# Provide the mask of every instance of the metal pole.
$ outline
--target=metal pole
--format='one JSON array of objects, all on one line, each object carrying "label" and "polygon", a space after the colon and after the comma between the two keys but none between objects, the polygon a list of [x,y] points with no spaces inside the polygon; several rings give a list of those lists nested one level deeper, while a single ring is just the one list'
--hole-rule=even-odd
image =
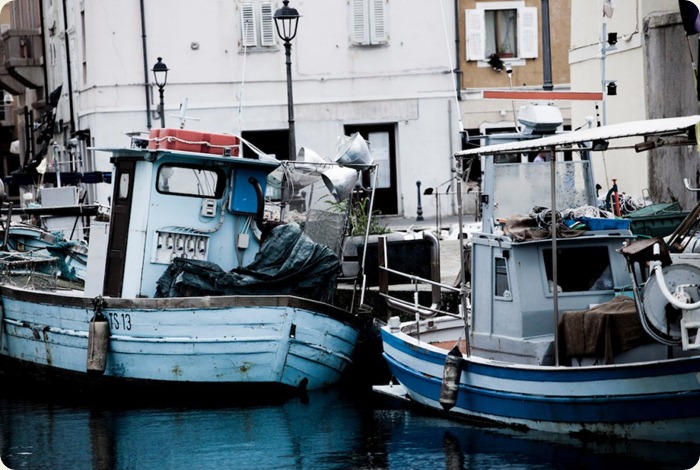
[{"label": "metal pole", "polygon": [[550,178],[551,204],[552,261],[552,282],[553,304],[554,334],[554,343],[555,365],[559,367],[558,322],[559,318],[558,313],[558,271],[557,266],[558,262],[557,249],[557,235],[556,231],[557,227],[556,204],[557,206],[556,189],[556,160],[555,147],[551,147]]},{"label": "metal pole", "polygon": [[285,41],[286,70],[287,74],[287,91],[289,139],[289,160],[295,160],[296,153],[295,132],[295,126],[293,100],[292,81],[291,56],[291,41]]},{"label": "metal pole", "polygon": [[548,0],[542,0],[542,33],[543,55],[543,89],[547,91],[553,90],[551,56],[550,33],[549,2]]},{"label": "metal pole", "polygon": [[164,104],[164,86],[159,86],[159,94],[160,100],[159,107],[159,111],[161,123],[161,128],[165,128]]},{"label": "metal pole", "polygon": [[601,54],[601,86],[603,95],[602,104],[602,118],[603,126],[607,125],[606,124],[606,67],[605,69],[606,61],[606,46],[605,39],[607,35],[607,25],[605,21],[603,21],[602,26]]},{"label": "metal pole", "polygon": [[416,181],[417,191],[417,216],[415,220],[420,221],[424,220],[421,199],[421,194],[420,189],[421,183],[420,181]]}]

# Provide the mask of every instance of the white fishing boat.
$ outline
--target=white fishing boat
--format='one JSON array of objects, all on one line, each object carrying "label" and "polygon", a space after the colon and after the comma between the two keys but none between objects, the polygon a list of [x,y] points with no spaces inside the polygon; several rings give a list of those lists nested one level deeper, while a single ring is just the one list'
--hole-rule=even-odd
[{"label": "white fishing boat", "polygon": [[[394,378],[389,385],[374,386],[375,391],[409,401],[452,416],[539,431],[654,440],[696,441],[700,427],[700,273],[698,255],[682,253],[698,224],[698,211],[693,211],[668,241],[658,238],[636,240],[626,219],[590,216],[589,210],[596,207],[590,155],[597,150],[636,146],[637,151],[664,146],[677,153],[682,146],[697,152],[696,130],[700,115],[612,125],[471,149],[455,154],[463,168],[472,158],[484,158],[484,182],[482,199],[483,229],[469,238],[469,259],[460,290],[463,294],[459,313],[399,301],[384,291],[391,307],[409,314],[407,322],[394,315],[381,330],[384,357]],[[531,157],[541,151],[550,154],[549,163],[533,163]],[[382,269],[392,272],[390,258]]]},{"label": "white fishing boat", "polygon": [[[182,129],[156,129],[146,139],[136,138],[130,148],[108,149],[114,166],[110,221],[92,220],[84,275],[67,283],[59,269],[43,269],[61,256],[30,256],[34,250],[51,244],[27,227],[10,229],[6,250],[14,259],[0,263],[0,290],[2,306],[0,313],[0,371],[25,377],[112,390],[122,386],[218,386],[251,386],[291,391],[322,388],[337,383],[351,363],[362,325],[355,314],[333,305],[345,214],[319,211],[333,184],[323,182],[322,171],[309,171],[314,162],[281,162],[271,157],[242,158],[239,139],[233,135],[201,133]],[[274,170],[291,177],[302,163],[307,192],[294,195],[296,206],[317,210],[317,216],[296,213],[296,222],[279,221],[280,207],[270,206],[266,193],[268,177]],[[335,249],[312,239],[314,231],[337,245]],[[343,166],[325,162],[321,169],[347,170]]]}]

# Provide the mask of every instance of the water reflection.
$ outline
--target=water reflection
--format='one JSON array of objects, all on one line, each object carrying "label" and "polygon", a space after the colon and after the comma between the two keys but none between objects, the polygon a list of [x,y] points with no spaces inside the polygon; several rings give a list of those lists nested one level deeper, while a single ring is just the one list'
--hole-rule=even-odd
[{"label": "water reflection", "polygon": [[242,404],[238,406],[207,406],[207,397],[199,397],[200,407],[168,406],[121,406],[115,402],[90,405],[0,396],[0,457],[12,469],[159,469],[182,468],[213,469],[231,468],[258,469],[413,469],[515,468],[528,469],[551,468],[690,468],[697,462],[700,450],[692,447],[621,441],[587,442],[563,436],[540,435],[481,427],[391,406],[366,393],[350,393],[334,390],[310,393],[307,400],[293,398],[278,404]]}]

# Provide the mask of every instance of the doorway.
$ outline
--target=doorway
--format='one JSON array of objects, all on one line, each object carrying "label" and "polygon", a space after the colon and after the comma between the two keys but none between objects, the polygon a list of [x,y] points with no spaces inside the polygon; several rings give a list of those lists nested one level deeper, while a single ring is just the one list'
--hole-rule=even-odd
[{"label": "doorway", "polygon": [[[344,132],[348,137],[357,132],[368,142],[372,157],[377,166],[377,187],[375,188],[374,209],[383,215],[394,215],[398,214],[396,163],[395,124],[373,124],[369,125],[344,125]],[[363,174],[363,186],[370,187],[374,180],[373,175]]]}]

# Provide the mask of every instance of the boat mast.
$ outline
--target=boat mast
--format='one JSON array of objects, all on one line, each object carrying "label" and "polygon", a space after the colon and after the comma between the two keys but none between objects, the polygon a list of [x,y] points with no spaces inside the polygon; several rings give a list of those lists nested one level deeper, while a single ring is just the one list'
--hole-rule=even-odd
[{"label": "boat mast", "polygon": [[554,343],[555,365],[559,367],[558,334],[558,269],[557,265],[558,261],[557,250],[557,213],[556,209],[557,205],[556,198],[556,146],[551,146],[550,171],[551,213],[552,261],[552,281],[553,303],[554,335]]}]

